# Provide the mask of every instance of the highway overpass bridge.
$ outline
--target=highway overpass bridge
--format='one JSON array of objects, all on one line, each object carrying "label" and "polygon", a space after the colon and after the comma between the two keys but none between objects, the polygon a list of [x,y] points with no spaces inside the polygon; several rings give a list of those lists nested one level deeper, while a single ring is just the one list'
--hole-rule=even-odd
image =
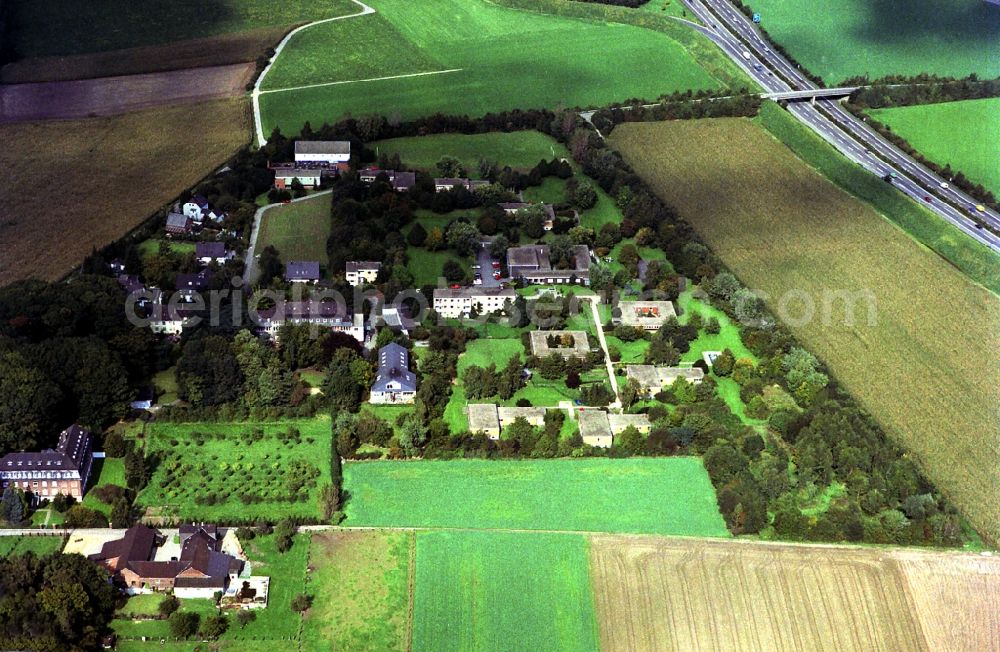
[{"label": "highway overpass bridge", "polygon": [[814,101],[818,98],[840,98],[848,96],[860,87],[817,88],[804,90],[794,90],[763,93],[759,96],[766,99],[777,100],[796,101],[807,100]]}]

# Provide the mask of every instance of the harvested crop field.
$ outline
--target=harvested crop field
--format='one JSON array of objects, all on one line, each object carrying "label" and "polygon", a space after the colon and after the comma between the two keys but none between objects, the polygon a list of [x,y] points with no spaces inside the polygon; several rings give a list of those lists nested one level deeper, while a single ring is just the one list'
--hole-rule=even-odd
[{"label": "harvested crop field", "polygon": [[136,75],[79,80],[8,85],[0,85],[0,122],[4,123],[54,119],[67,119],[115,115],[140,109],[169,104],[188,103],[243,95],[247,83],[251,80],[254,69],[252,63],[222,66]]},{"label": "harvested crop field", "polygon": [[[249,122],[248,103],[241,98],[180,106],[162,107],[113,117],[0,125],[0,139],[6,145],[0,153],[0,165],[8,173],[0,203],[0,285],[31,276],[54,281],[67,273],[93,250],[117,239],[209,173],[247,142]],[[192,122],[196,122],[197,138],[191,138]]]},{"label": "harvested crop field", "polygon": [[289,29],[288,25],[262,28],[239,33],[178,41],[171,43],[84,54],[38,57],[16,61],[0,68],[0,83],[10,84],[96,78],[225,65],[253,61],[281,39]]},{"label": "harvested crop field", "polygon": [[[1000,501],[995,500],[1000,482],[1000,369],[996,353],[1000,338],[1000,300],[905,235],[867,205],[840,190],[792,155],[783,145],[745,119],[722,119],[622,125],[613,132],[611,142],[646,180],[696,228],[704,239],[749,287],[767,292],[766,303],[796,320],[787,325],[804,344],[825,361],[836,377],[853,393],[896,440],[913,452],[927,474],[982,532],[995,539],[1000,535]],[[849,322],[844,301],[830,298],[836,292],[869,293],[876,305],[876,319],[869,324],[865,302],[857,302],[854,323]],[[816,309],[813,319],[802,319],[804,302],[812,301]],[[824,302],[831,308],[828,319],[822,319]]]},{"label": "harvested crop field", "polygon": [[731,541],[602,536],[591,538],[591,567],[602,650],[717,650],[803,649],[841,652],[879,650],[996,650],[1000,640],[1000,625],[995,616],[1000,606],[1000,559],[964,554],[835,546],[810,546]]}]

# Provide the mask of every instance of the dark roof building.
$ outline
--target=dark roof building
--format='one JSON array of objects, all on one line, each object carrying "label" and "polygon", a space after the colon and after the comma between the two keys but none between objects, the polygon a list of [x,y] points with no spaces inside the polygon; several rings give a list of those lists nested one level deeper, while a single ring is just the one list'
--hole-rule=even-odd
[{"label": "dark roof building", "polygon": [[167,233],[178,234],[189,234],[192,229],[192,222],[191,218],[181,213],[170,212],[167,216],[165,229]]},{"label": "dark roof building", "polygon": [[320,276],[320,265],[318,261],[289,261],[286,265],[286,269],[285,280],[291,282],[315,282],[319,280]]},{"label": "dark roof building", "polygon": [[198,260],[211,262],[213,260],[219,262],[223,261],[229,256],[224,243],[220,242],[197,242],[196,247],[195,256]]},{"label": "dark roof building", "polygon": [[416,375],[409,370],[409,353],[407,349],[396,343],[391,343],[379,349],[379,367],[377,376],[370,392],[370,403],[408,403],[413,401],[416,393]]},{"label": "dark roof building", "polygon": [[35,452],[11,452],[0,458],[0,490],[10,485],[31,493],[35,499],[53,497],[60,493],[82,499],[91,470],[93,454],[93,435],[76,424],[61,432],[56,448]]},{"label": "dark roof building", "polygon": [[122,538],[104,543],[100,553],[90,555],[89,559],[104,566],[113,573],[120,571],[130,563],[149,562],[153,557],[153,551],[159,540],[156,531],[144,525],[138,524],[128,529]]}]

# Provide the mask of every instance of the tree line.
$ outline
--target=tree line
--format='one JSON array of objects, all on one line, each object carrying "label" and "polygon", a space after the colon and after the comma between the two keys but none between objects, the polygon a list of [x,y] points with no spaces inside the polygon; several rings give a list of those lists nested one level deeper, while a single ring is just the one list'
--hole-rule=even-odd
[{"label": "tree line", "polygon": [[664,100],[654,105],[631,104],[626,106],[605,108],[598,111],[591,117],[593,125],[606,136],[619,124],[626,122],[639,122],[726,117],[752,117],[757,115],[762,100],[759,95],[742,91],[735,95],[726,97],[695,97]]}]

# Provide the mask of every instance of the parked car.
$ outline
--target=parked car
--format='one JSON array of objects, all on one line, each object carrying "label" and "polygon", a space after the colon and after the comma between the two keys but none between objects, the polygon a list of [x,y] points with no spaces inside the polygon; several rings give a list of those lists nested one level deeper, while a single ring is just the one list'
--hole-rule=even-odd
[{"label": "parked car", "polygon": [[928,195],[925,195],[923,198],[924,201],[928,203],[932,203],[933,201],[932,197]]},{"label": "parked car", "polygon": [[501,273],[498,271],[496,271],[493,276],[494,280],[500,280],[501,278]]},{"label": "parked car", "polygon": [[495,269],[500,269],[501,267],[501,263],[498,261],[493,261],[492,264],[492,268]]}]

